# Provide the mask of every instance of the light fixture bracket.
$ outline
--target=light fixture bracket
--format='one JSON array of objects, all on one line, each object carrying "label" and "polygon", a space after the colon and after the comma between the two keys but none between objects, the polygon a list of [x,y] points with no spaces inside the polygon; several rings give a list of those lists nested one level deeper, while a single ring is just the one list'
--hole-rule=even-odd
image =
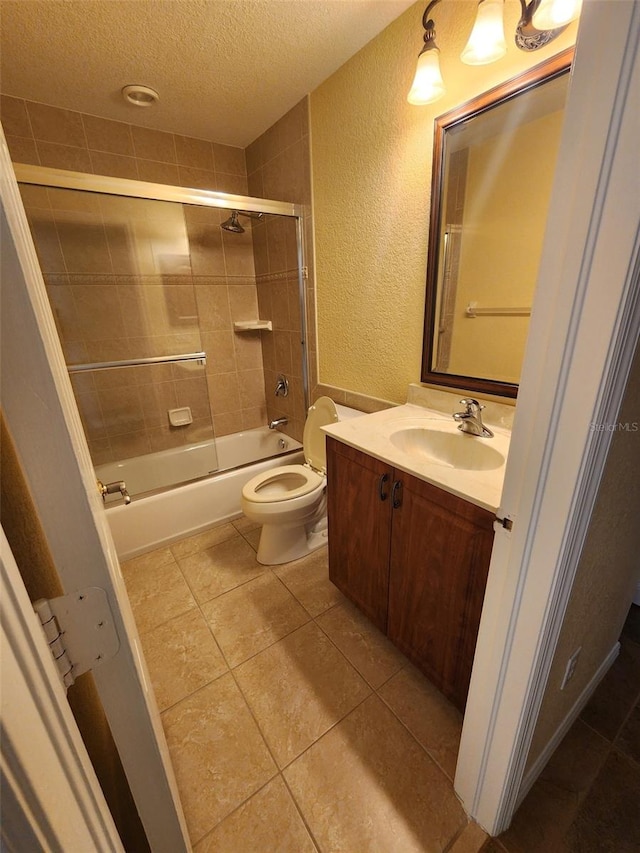
[{"label": "light fixture bracket", "polygon": [[539,30],[532,24],[533,16],[540,4],[541,0],[532,0],[528,3],[524,0],[520,0],[522,12],[521,17],[516,29],[515,36],[515,42],[518,48],[524,51],[529,52],[535,51],[549,43],[562,33],[567,28],[566,24],[558,28],[547,30]]},{"label": "light fixture bracket", "polygon": [[431,0],[431,1],[426,8],[422,20],[422,24],[425,32],[423,37],[424,41],[424,45],[421,51],[421,54],[428,50],[437,48],[435,41],[436,32],[435,31],[435,22],[430,18],[431,10],[442,0]]}]

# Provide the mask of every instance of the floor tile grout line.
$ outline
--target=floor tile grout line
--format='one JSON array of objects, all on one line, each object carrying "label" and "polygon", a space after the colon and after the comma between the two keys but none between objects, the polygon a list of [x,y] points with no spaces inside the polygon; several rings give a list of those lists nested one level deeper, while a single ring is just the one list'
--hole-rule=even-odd
[{"label": "floor tile grout line", "polygon": [[322,849],[320,844],[307,821],[300,805],[284,775],[284,773],[281,769],[280,775],[296,809],[318,853],[322,853]]}]

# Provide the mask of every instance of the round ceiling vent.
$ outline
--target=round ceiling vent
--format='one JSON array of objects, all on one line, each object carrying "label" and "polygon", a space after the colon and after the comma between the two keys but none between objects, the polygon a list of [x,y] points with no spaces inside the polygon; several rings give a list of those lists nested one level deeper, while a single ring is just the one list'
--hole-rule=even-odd
[{"label": "round ceiling vent", "polygon": [[126,101],[134,105],[142,107],[147,107],[156,103],[159,99],[159,94],[151,88],[141,85],[127,85],[122,90],[122,95]]}]

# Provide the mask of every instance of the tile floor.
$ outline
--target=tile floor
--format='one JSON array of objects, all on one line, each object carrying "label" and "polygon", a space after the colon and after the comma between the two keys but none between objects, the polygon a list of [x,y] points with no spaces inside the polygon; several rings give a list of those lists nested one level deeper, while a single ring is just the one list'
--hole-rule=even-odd
[{"label": "tile floor", "polygon": [[638,853],[640,843],[640,608],[633,608],[622,638],[622,653],[514,817],[511,828],[497,839],[489,839],[476,824],[468,823],[452,787],[462,717],[328,581],[326,548],[300,560],[271,570],[255,560],[259,529],[241,518],[124,563],[123,570],[160,710],[195,853],[426,853],[605,853]]},{"label": "tile floor", "polygon": [[328,581],[326,548],[301,560],[273,569],[259,565],[255,558],[259,530],[242,518],[123,563],[123,570],[162,718],[195,853],[405,853],[430,851],[476,853],[488,837],[466,818],[452,787],[462,717]]}]

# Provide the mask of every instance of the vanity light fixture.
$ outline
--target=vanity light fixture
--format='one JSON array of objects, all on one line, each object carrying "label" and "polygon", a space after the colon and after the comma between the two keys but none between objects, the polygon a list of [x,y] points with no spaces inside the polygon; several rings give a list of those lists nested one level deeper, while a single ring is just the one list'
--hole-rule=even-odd
[{"label": "vanity light fixture", "polygon": [[[515,44],[522,50],[529,52],[543,47],[563,32],[567,25],[579,16],[583,0],[520,0],[521,16],[515,32]],[[499,60],[506,54],[503,17],[504,0],[479,0],[475,24],[461,56],[463,63],[471,65],[483,65]],[[439,50],[435,43],[435,26],[431,16],[432,9],[442,0],[431,0],[425,10],[422,21],[424,29],[424,47],[419,55],[416,72],[407,100],[413,105],[425,105],[433,102],[443,95],[445,90],[439,64]]]}]

